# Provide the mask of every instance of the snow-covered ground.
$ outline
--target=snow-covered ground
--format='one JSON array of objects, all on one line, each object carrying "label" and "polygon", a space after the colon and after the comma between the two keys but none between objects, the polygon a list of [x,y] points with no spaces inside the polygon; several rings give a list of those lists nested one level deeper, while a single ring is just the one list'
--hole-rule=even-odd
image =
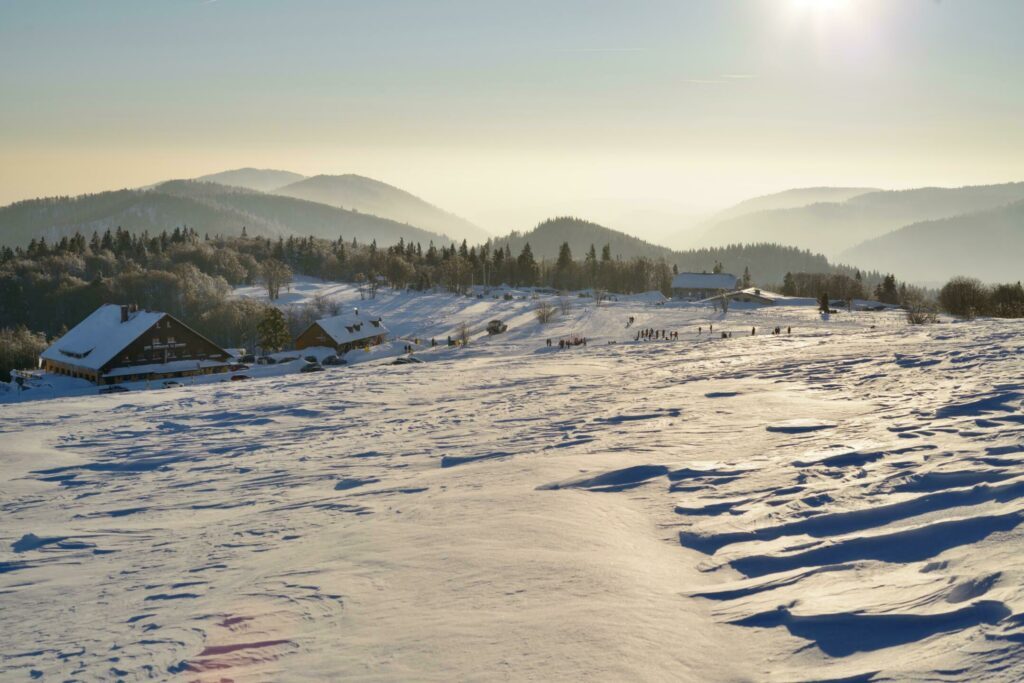
[{"label": "snow-covered ground", "polygon": [[[240,382],[1,405],[0,679],[7,680],[427,680],[1020,680],[1024,675],[1024,323],[988,320],[909,328],[897,313],[840,313],[823,322],[810,307],[732,308],[727,316],[699,306],[653,305],[643,296],[601,305],[583,298],[545,327],[532,318],[536,301],[385,293],[360,305],[402,336],[443,339],[465,321],[476,333],[469,347],[419,350],[423,364],[392,366],[383,362]],[[633,341],[636,328],[680,331],[680,341]],[[544,340],[586,335],[589,344],[561,352]],[[489,338],[478,330],[493,317],[509,323],[508,333]],[[338,295],[356,301],[359,295],[339,285]]]}]

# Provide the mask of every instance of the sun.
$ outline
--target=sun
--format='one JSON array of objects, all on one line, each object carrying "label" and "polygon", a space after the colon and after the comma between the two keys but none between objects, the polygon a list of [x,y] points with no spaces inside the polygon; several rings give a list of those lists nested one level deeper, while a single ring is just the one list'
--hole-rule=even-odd
[{"label": "sun", "polygon": [[812,21],[818,24],[828,24],[845,23],[845,19],[852,19],[854,5],[856,0],[789,0],[790,12],[794,17]]}]

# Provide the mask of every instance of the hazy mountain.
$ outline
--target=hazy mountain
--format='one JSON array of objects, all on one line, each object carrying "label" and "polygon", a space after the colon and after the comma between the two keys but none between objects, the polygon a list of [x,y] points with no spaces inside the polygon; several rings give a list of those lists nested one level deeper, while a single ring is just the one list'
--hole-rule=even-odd
[{"label": "hazy mountain", "polygon": [[302,180],[305,176],[288,171],[280,170],[250,168],[248,167],[206,175],[195,179],[199,181],[215,183],[228,186],[237,187],[266,192]]},{"label": "hazy mountain", "polygon": [[916,223],[863,243],[844,252],[842,258],[854,262],[871,263],[874,267],[898,273],[901,278],[927,284],[939,284],[956,275],[973,276],[987,282],[1018,282],[1024,275],[1024,200],[1004,207],[937,220]]},{"label": "hazy mountain", "polygon": [[763,211],[797,208],[819,203],[840,203],[862,194],[882,191],[876,188],[824,187],[792,189],[768,195],[747,199],[713,216],[708,222],[717,223],[743,215]]},{"label": "hazy mountain", "polygon": [[353,174],[339,175],[320,175],[300,180],[273,190],[274,194],[298,198],[367,213],[418,226],[430,231],[447,235],[457,241],[465,239],[472,243],[482,242],[490,236],[479,227],[464,219],[441,209],[401,189],[373,179]]},{"label": "hazy mountain", "polygon": [[724,270],[739,276],[748,267],[755,282],[763,286],[780,284],[786,272],[853,272],[852,268],[830,264],[825,256],[798,248],[764,243],[742,244],[677,251],[647,242],[627,234],[578,218],[562,217],[546,221],[527,233],[514,232],[508,236],[493,239],[491,244],[496,247],[508,244],[513,255],[518,255],[524,244],[529,243],[536,259],[556,260],[561,243],[568,242],[575,259],[583,259],[592,243],[599,258],[604,244],[610,244],[613,258],[644,257],[654,259],[664,258],[667,263],[674,265],[681,271],[711,272],[717,262],[723,265]]},{"label": "hazy mountain", "polygon": [[1024,182],[998,185],[957,188],[925,188],[902,191],[881,191],[859,194],[842,202],[822,202],[796,208],[758,211],[717,222],[706,231],[699,240],[703,245],[766,241],[799,246],[834,256],[860,243],[915,222],[937,219],[994,208],[1024,199]]},{"label": "hazy mountain", "polygon": [[604,244],[610,244],[613,255],[628,258],[639,256],[669,259],[673,253],[669,248],[653,244],[627,234],[581,219],[569,217],[559,217],[545,221],[526,233],[513,232],[508,236],[492,239],[493,244],[503,246],[507,243],[514,254],[518,254],[528,241],[537,260],[542,258],[553,259],[557,258],[560,246],[567,241],[575,258],[582,258],[593,243],[599,255]]},{"label": "hazy mountain", "polygon": [[76,231],[87,233],[120,227],[133,231],[158,232],[187,224],[203,234],[239,234],[244,225],[252,236],[309,235],[331,239],[342,237],[366,242],[375,239],[382,246],[397,242],[399,238],[420,242],[425,246],[432,240],[437,244],[449,243],[444,237],[421,229],[379,217],[298,199],[265,194],[243,189],[195,181],[169,181],[149,190],[125,190],[73,197],[57,197],[19,202],[0,209],[0,244],[25,246],[32,238],[45,237],[51,241]]}]

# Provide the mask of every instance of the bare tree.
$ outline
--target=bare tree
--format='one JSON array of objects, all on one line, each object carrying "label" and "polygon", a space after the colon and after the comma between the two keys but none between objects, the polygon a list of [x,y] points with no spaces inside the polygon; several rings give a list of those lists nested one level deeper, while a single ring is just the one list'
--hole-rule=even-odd
[{"label": "bare tree", "polygon": [[290,285],[292,278],[292,272],[288,265],[276,259],[269,259],[263,264],[261,269],[264,282],[268,292],[268,296],[270,300],[277,300],[279,297],[279,292],[282,285]]},{"label": "bare tree", "polygon": [[536,306],[535,312],[538,322],[545,324],[551,321],[554,317],[557,309],[549,302],[543,301]]},{"label": "bare tree", "polygon": [[593,297],[595,302],[595,306],[599,307],[603,301],[607,298],[607,291],[596,287],[593,291]]},{"label": "bare tree", "polygon": [[567,315],[571,312],[572,308],[572,301],[568,296],[564,295],[559,298],[559,307],[563,315]]},{"label": "bare tree", "polygon": [[459,342],[461,346],[465,347],[469,344],[470,336],[469,330],[467,325],[465,322],[461,322],[456,337]]},{"label": "bare tree", "polygon": [[938,322],[938,317],[935,306],[923,293],[914,290],[910,290],[905,297],[903,303],[903,307],[906,312],[906,317],[908,324],[915,325],[930,324]]}]

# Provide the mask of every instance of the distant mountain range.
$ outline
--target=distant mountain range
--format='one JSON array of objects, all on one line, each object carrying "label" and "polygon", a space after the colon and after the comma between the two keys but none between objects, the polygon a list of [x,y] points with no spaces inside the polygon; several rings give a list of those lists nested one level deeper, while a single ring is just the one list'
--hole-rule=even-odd
[{"label": "distant mountain range", "polygon": [[753,279],[762,286],[780,285],[786,272],[852,273],[853,269],[832,265],[824,256],[802,249],[774,244],[739,244],[682,251],[675,251],[591,222],[571,217],[562,217],[545,221],[527,233],[514,233],[491,240],[493,247],[503,247],[507,244],[511,252],[516,256],[528,242],[536,259],[556,260],[562,243],[568,243],[575,260],[583,259],[592,244],[599,259],[604,245],[610,245],[613,258],[643,257],[653,259],[663,259],[681,271],[711,272],[716,263],[720,263],[725,271],[741,276],[745,268],[749,268]]},{"label": "distant mountain range", "polygon": [[470,243],[481,243],[489,237],[488,233],[465,219],[444,211],[401,189],[373,179],[353,174],[340,175],[320,175],[300,180],[274,190],[274,194],[298,198],[375,215],[416,226],[429,231],[446,235],[457,241],[465,239]]},{"label": "distant mountain range", "polygon": [[[554,218],[529,231],[490,239],[517,252],[529,241],[537,258],[556,258],[561,243],[568,242],[576,258],[582,258],[592,243],[598,251],[607,243],[616,257],[662,258],[684,269],[710,269],[718,259],[728,269],[740,270],[747,265],[760,283],[775,283],[787,270],[836,269],[827,260],[892,272],[911,282],[936,284],[961,273],[988,281],[1017,281],[1024,272],[1018,257],[1024,250],[1024,182],[995,185],[891,191],[854,187],[801,188],[747,200],[725,210],[688,232],[690,251],[679,252],[579,218]],[[272,237],[293,235],[378,241],[382,247],[403,240],[438,245],[464,240],[477,245],[489,238],[482,229],[399,188],[357,174],[306,176],[285,170],[242,168],[204,176],[195,180],[175,180],[140,189],[28,200],[0,208],[0,244],[25,246],[33,238],[44,237],[52,241],[77,230],[86,233],[120,227],[134,231],[157,232],[187,225],[208,234],[238,234],[244,225],[249,234]]]},{"label": "distant mountain range", "polygon": [[354,174],[305,176],[288,171],[266,169],[242,168],[199,177],[196,180],[249,189],[275,195],[290,197],[373,215],[414,226],[427,231],[448,236],[454,241],[466,240],[470,243],[482,243],[490,236],[487,232],[465,219],[443,210],[404,190],[374,179]]},{"label": "distant mountain range", "polygon": [[[1024,199],[1024,182],[954,188],[923,188],[900,191],[869,190],[861,188],[811,188],[789,191],[745,201],[722,212],[703,224],[689,244],[707,246],[760,241],[794,245],[827,255],[833,261],[853,263],[892,272],[912,282],[936,285],[959,273],[989,281],[1019,279],[1024,268],[1005,262],[1004,254],[1019,253],[1024,233],[1024,222],[1014,222],[1020,211],[1013,206]],[[932,256],[927,260],[920,258],[926,253]]]},{"label": "distant mountain range", "polygon": [[856,263],[869,263],[873,267],[899,274],[902,279],[938,286],[954,275],[972,276],[988,282],[1017,282],[1024,278],[1024,200],[1003,207],[936,220],[915,223],[863,243],[842,253],[841,260]]},{"label": "distant mountain range", "polygon": [[306,177],[300,174],[288,171],[268,169],[258,169],[249,167],[221,172],[198,177],[195,180],[234,187],[239,187],[264,192],[272,192],[278,188],[303,180]]},{"label": "distant mountain range", "polygon": [[375,239],[383,246],[402,239],[426,243],[447,244],[449,240],[437,234],[381,217],[293,198],[267,194],[241,188],[196,181],[179,180],[166,182],[145,190],[125,190],[73,197],[62,197],[22,201],[0,209],[0,243],[25,246],[32,238],[46,237],[50,242],[77,231],[87,234],[120,227],[135,232],[147,231],[154,233],[186,225],[208,234],[239,234],[244,226],[250,235],[272,237],[294,235],[303,236],[310,235],[330,239],[342,237],[367,242]]},{"label": "distant mountain range", "polygon": [[840,203],[866,193],[882,191],[876,188],[820,187],[793,189],[745,200],[712,216],[706,223],[713,224],[720,223],[744,215],[765,211],[799,208],[818,203]]}]

